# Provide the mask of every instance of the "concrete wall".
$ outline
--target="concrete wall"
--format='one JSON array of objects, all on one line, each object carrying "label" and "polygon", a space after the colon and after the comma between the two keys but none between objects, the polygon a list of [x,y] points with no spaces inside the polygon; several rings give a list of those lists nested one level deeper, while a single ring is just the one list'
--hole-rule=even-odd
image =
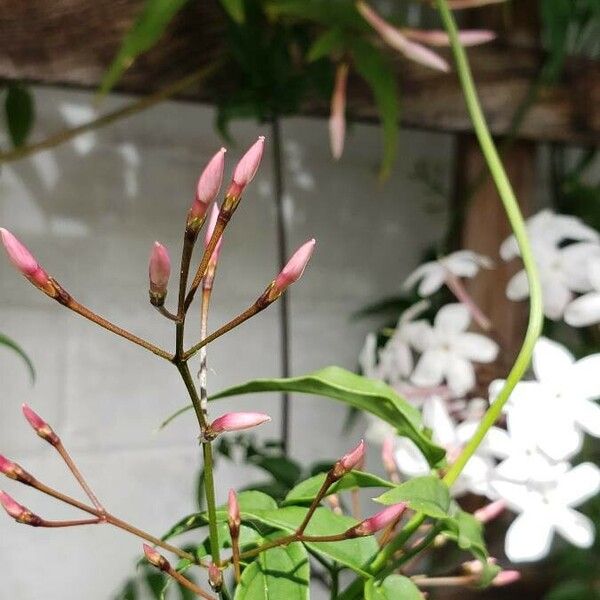
[{"label": "concrete wall", "polygon": [[[18,340],[34,360],[38,375],[33,387],[18,357],[0,348],[0,450],[51,485],[81,496],[61,461],[29,428],[19,413],[22,401],[32,404],[55,427],[106,506],[116,514],[159,535],[176,520],[194,509],[193,491],[199,460],[194,418],[189,414],[158,434],[156,428],[163,418],[186,402],[185,391],[175,369],[146,352],[99,329],[49,300],[14,272],[5,258],[0,258],[0,330]],[[0,175],[0,225],[12,229],[34,252],[45,267],[79,300],[118,324],[169,348],[173,342],[173,326],[152,310],[147,301],[147,258],[155,238],[168,245],[177,264],[181,229],[200,169],[221,143],[213,129],[213,111],[206,107],[168,103],[34,158],[3,166]],[[448,186],[451,144],[448,137],[403,131],[401,156],[394,177],[382,187],[375,178],[380,149],[380,130],[370,126],[352,126],[345,155],[338,165],[330,160],[325,121],[290,119],[283,122],[288,195],[286,205],[291,249],[313,235],[318,241],[317,251],[302,282],[291,291],[292,369],[295,375],[333,363],[353,369],[369,322],[350,323],[349,314],[365,304],[396,292],[403,277],[415,266],[423,249],[440,237],[445,220],[445,203],[411,173],[422,158],[439,167],[441,182]],[[0,520],[0,562],[3,574],[2,598],[14,600],[107,600],[133,570],[141,542],[108,526],[56,531],[18,526],[3,516]],[[228,231],[215,291],[211,322],[214,327],[232,317],[251,302],[276,273],[275,213],[270,192],[271,160],[268,156]],[[279,375],[277,311],[274,307],[210,347],[210,389],[215,390],[254,377]],[[303,460],[336,457],[356,440],[360,431],[345,439],[341,432],[346,409],[325,399],[293,398],[292,454]],[[37,93],[36,139],[93,115],[91,94],[39,89]],[[46,518],[69,518],[74,512],[7,479],[0,486]],[[278,434],[279,404],[273,395],[222,402],[219,411],[235,406],[268,411],[274,420],[259,435],[272,438]],[[223,502],[227,490],[261,478],[258,472],[222,463],[217,475],[219,500]],[[268,128],[246,123],[232,127],[237,144],[227,155],[229,170],[245,147]],[[125,99],[111,96],[102,110],[121,104]],[[188,343],[196,338],[192,318]]]}]

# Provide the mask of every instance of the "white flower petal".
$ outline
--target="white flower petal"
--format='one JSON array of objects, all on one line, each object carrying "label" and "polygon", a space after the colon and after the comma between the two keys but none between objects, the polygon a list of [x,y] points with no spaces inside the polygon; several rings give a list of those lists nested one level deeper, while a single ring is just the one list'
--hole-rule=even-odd
[{"label": "white flower petal", "polygon": [[418,292],[421,297],[430,296],[441,288],[444,283],[446,278],[446,274],[442,268],[441,270],[431,272],[424,277],[418,287]]},{"label": "white flower petal", "polygon": [[416,445],[409,438],[397,438],[396,447],[394,457],[399,470],[405,475],[412,477],[429,474],[429,466],[426,459]]},{"label": "white flower petal", "polygon": [[412,305],[402,312],[397,325],[397,329],[402,329],[402,326],[406,325],[412,321],[418,316],[430,308],[430,302],[427,300],[422,300]]},{"label": "white flower petal", "polygon": [[588,517],[570,508],[556,509],[553,513],[553,520],[557,531],[569,542],[579,547],[586,548],[590,547],[593,543],[595,535],[594,524]]},{"label": "white flower petal", "polygon": [[374,333],[369,333],[366,337],[365,342],[358,359],[359,365],[364,376],[370,378],[377,378],[378,374],[376,364],[376,355],[377,339]]},{"label": "white flower petal", "polygon": [[449,413],[443,400],[437,396],[433,396],[425,401],[422,409],[423,423],[433,431],[433,438],[435,442],[445,448],[449,448],[457,444],[456,425]]},{"label": "white flower petal", "polygon": [[561,419],[560,413],[554,414],[550,413],[546,413],[543,421],[534,433],[539,449],[543,452],[551,459],[555,461],[562,461],[571,458],[581,450],[583,443],[583,433],[575,426],[573,422],[566,419]]},{"label": "white flower petal", "polygon": [[447,364],[447,353],[439,350],[431,349],[433,350],[426,350],[421,356],[410,379],[415,385],[424,387],[435,386],[442,383]]},{"label": "white flower petal", "polygon": [[562,281],[555,279],[551,280],[547,279],[542,281],[542,290],[544,310],[544,314],[549,318],[553,320],[557,320],[561,319],[567,306],[574,297],[568,287]]},{"label": "white flower petal", "polygon": [[574,416],[578,425],[591,436],[600,437],[600,406],[593,401],[585,400],[577,403]]},{"label": "white flower petal", "polygon": [[432,347],[435,342],[435,335],[431,326],[426,320],[419,320],[408,323],[402,325],[398,334],[407,342],[420,352],[423,352]]},{"label": "white flower petal", "polygon": [[595,290],[600,292],[600,259],[595,257],[588,263],[588,277],[589,281],[593,288]]},{"label": "white flower petal", "polygon": [[470,362],[456,355],[449,355],[445,371],[447,383],[450,389],[457,397],[461,397],[475,386],[476,381],[474,368]]},{"label": "white flower petal", "polygon": [[519,254],[519,250],[517,242],[515,236],[511,234],[507,239],[503,241],[500,247],[499,252],[501,257],[504,261],[508,261],[518,256]]},{"label": "white flower petal", "polygon": [[573,356],[564,346],[542,336],[536,343],[533,354],[533,368],[538,380],[543,383],[552,384],[561,382],[567,374],[575,361]]},{"label": "white flower petal", "polygon": [[442,332],[449,333],[457,333],[465,331],[468,327],[471,321],[471,315],[467,307],[460,303],[452,303],[444,306],[437,313],[434,320],[434,326]]},{"label": "white flower petal", "polygon": [[600,398],[600,354],[593,354],[585,357],[576,362],[571,368],[566,384],[571,392],[579,398],[590,399]]},{"label": "white flower petal", "polygon": [[519,515],[510,526],[507,532],[505,542],[505,552],[511,562],[526,562],[539,560],[547,555],[550,549],[553,535],[553,527],[547,516],[547,511],[539,510],[530,510]]},{"label": "white flower petal", "polygon": [[[511,454],[495,468],[495,477],[513,484],[522,484],[530,479],[532,469],[531,464],[527,457],[521,454]],[[493,485],[502,497],[504,493],[503,490],[496,487],[498,484]],[[525,507],[521,507],[521,511]]]},{"label": "white flower petal", "polygon": [[567,324],[573,327],[582,327],[600,323],[600,292],[591,292],[572,301],[565,310],[564,319]]},{"label": "white flower petal", "polygon": [[483,451],[492,455],[498,458],[504,458],[509,456],[513,450],[513,445],[507,432],[503,429],[496,427],[492,427],[488,431],[480,447]]},{"label": "white flower petal", "polygon": [[576,466],[560,477],[557,482],[555,489],[551,491],[553,501],[566,506],[577,506],[594,496],[600,491],[600,469],[594,463],[586,462]]},{"label": "white flower petal", "polygon": [[[548,391],[546,386],[535,381],[521,381],[515,387],[510,394],[508,402],[503,411],[508,412],[512,406],[533,401],[542,400],[548,396]],[[489,387],[489,393],[490,401],[494,401],[505,385],[505,380],[494,380]]]},{"label": "white flower petal", "polygon": [[410,289],[419,281],[433,272],[443,272],[439,264],[435,261],[425,263],[417,267],[404,281],[403,286],[406,289]]},{"label": "white flower petal", "polygon": [[492,362],[496,359],[499,349],[498,345],[491,339],[483,335],[470,332],[465,332],[454,338],[452,345],[452,349],[465,358],[475,362],[484,363]]},{"label": "white flower petal", "polygon": [[507,298],[513,301],[521,301],[528,297],[529,293],[529,286],[526,272],[522,269],[510,279],[507,285],[506,292]]},{"label": "white flower petal", "polygon": [[568,246],[560,250],[564,281],[571,290],[576,292],[583,293],[590,291],[592,287],[589,277],[588,263],[599,256],[600,252],[600,246],[592,243],[577,243]]}]

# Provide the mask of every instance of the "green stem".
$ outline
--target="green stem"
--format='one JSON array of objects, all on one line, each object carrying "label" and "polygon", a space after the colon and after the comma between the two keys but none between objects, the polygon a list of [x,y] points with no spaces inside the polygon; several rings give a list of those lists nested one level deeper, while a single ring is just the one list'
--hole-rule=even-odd
[{"label": "green stem", "polygon": [[541,332],[543,323],[542,293],[535,263],[528,238],[524,221],[511,185],[487,126],[477,94],[466,54],[458,38],[457,26],[445,0],[435,0],[445,28],[449,36],[458,74],[471,120],[483,154],[491,173],[519,247],[529,284],[530,300],[529,323],[521,349],[502,389],[484,416],[478,428],[444,478],[445,483],[450,486],[455,482],[465,465],[477,449],[488,431],[497,420],[513,389],[523,376],[529,366],[535,343]]},{"label": "green stem", "polygon": [[219,564],[220,560],[216,508],[216,503],[213,470],[214,465],[213,460],[212,446],[210,442],[203,442],[202,444],[204,463],[204,470],[205,476],[204,481],[207,504],[207,508],[209,519],[209,535],[211,550],[211,556],[214,563]]}]

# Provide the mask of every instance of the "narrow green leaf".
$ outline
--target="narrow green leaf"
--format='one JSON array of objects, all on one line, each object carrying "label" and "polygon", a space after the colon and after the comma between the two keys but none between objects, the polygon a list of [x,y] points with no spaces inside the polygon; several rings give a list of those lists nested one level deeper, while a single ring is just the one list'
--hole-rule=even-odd
[{"label": "narrow green leaf", "polygon": [[371,88],[380,116],[383,132],[383,156],[380,171],[380,179],[385,179],[389,177],[396,158],[398,141],[399,108],[398,93],[395,74],[391,66],[382,53],[370,44],[361,39],[355,38],[352,45],[352,53],[355,69]]},{"label": "narrow green leaf", "polygon": [[236,589],[235,600],[273,600],[277,599],[294,600],[308,600],[309,596],[310,570],[309,556],[303,545],[299,543],[293,543],[286,547],[274,548],[260,554],[258,558],[244,570],[239,584]]},{"label": "narrow green leaf", "polygon": [[389,491],[376,498],[375,501],[386,505],[396,504],[400,502],[404,502],[412,509],[423,513],[434,518],[443,518],[448,517],[448,513],[450,506],[450,497],[448,488],[441,480],[434,476],[424,476],[411,479],[401,484]]},{"label": "narrow green leaf", "polygon": [[28,89],[23,84],[15,83],[8,86],[7,95],[5,101],[5,111],[7,124],[10,137],[12,142],[15,147],[21,146],[25,141],[32,127],[34,118],[34,107],[33,98]]},{"label": "narrow green leaf", "polygon": [[307,59],[309,62],[313,62],[322,58],[329,56],[334,52],[338,52],[344,47],[344,36],[343,31],[340,27],[335,27],[326,31],[316,38],[309,50],[307,54]]},{"label": "narrow green leaf", "polygon": [[226,11],[229,15],[236,23],[241,24],[244,22],[245,15],[244,10],[244,0],[220,0],[221,4]]},{"label": "narrow green leaf", "polygon": [[105,74],[101,82],[100,93],[104,94],[108,93],[138,56],[153,47],[163,35],[168,25],[182,7],[186,4],[187,0],[146,0],[143,11],[123,40],[120,50]]},{"label": "narrow green leaf", "polygon": [[399,575],[389,575],[381,584],[376,583],[374,579],[370,579],[365,583],[364,594],[365,600],[424,600],[424,595],[414,583],[409,578]]},{"label": "narrow green leaf", "polygon": [[[329,488],[327,495],[333,494],[348,490],[359,488],[394,488],[394,484],[375,475],[368,473],[357,471],[352,471],[344,476],[337,482]],[[326,474],[322,473],[310,478],[296,485],[288,494],[283,504],[285,505],[298,504],[310,504],[317,494],[325,480]]]},{"label": "narrow green leaf", "polygon": [[0,333],[0,346],[5,346],[9,348],[18,354],[22,358],[26,365],[28,369],[31,378],[32,384],[35,380],[35,369],[32,362],[28,356],[20,346],[12,339],[5,335]]}]

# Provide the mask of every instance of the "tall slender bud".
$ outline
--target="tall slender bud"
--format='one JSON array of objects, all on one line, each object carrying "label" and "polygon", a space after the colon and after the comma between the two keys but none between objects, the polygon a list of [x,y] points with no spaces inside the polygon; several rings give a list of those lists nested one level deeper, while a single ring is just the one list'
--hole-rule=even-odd
[{"label": "tall slender bud", "polygon": [[[444,47],[450,46],[450,40],[448,35],[445,31],[439,30],[425,30],[406,28],[401,30],[404,35],[411,40],[420,43],[426,44],[431,46]],[[490,30],[463,30],[458,33],[459,40],[463,46],[473,46],[483,44],[492,41],[496,38],[496,34]]]},{"label": "tall slender bud", "polygon": [[60,439],[50,426],[34,411],[26,404],[22,404],[22,408],[23,414],[31,426],[40,437],[52,445],[55,446],[60,443]]},{"label": "tall slender bud", "polygon": [[36,259],[28,249],[9,231],[0,227],[0,236],[5,249],[10,260],[17,269],[34,285],[51,297],[55,298],[58,292],[56,285],[45,271],[39,264]]},{"label": "tall slender bud", "polygon": [[298,280],[302,276],[307,265],[313,253],[316,243],[314,238],[305,243],[299,248],[296,251],[268,289],[267,296],[269,302],[276,300],[287,288]]},{"label": "tall slender bud", "polygon": [[161,243],[155,242],[150,256],[149,267],[149,283],[150,281],[149,292],[150,302],[155,306],[163,306],[167,295],[167,290],[171,269],[171,263],[168,251]]},{"label": "tall slender bud", "polygon": [[144,553],[148,561],[154,566],[162,571],[168,571],[172,568],[168,560],[153,548],[147,544],[144,543],[143,546]]},{"label": "tall slender bud", "polygon": [[38,526],[42,523],[42,519],[17,502],[8,494],[3,491],[0,491],[0,503],[8,514],[10,516],[18,522],[32,526]]},{"label": "tall slender bud", "polygon": [[31,483],[33,481],[33,477],[28,473],[19,465],[11,461],[2,455],[0,455],[0,472],[11,479],[27,484]]},{"label": "tall slender bud", "polygon": [[358,537],[371,535],[385,528],[397,520],[402,515],[406,508],[406,503],[399,503],[386,508],[348,530],[348,537]]},{"label": "tall slender bud", "polygon": [[232,180],[226,195],[225,205],[228,209],[231,202],[229,199],[239,199],[245,188],[252,180],[256,174],[262,158],[264,149],[264,136],[259,136],[258,140],[252,145],[240,160],[235,168]]},{"label": "tall slender bud", "polygon": [[340,63],[337,68],[334,88],[331,100],[329,124],[330,145],[333,158],[337,161],[342,155],[344,146],[346,127],[346,95],[348,72],[348,65],[345,63]]},{"label": "tall slender bud", "polygon": [[[221,248],[223,237],[221,236],[218,241],[212,254],[209,261],[206,273],[203,279],[203,285],[204,289],[211,289],[213,285],[216,268]],[[205,248],[207,248],[215,229],[218,220],[219,212],[219,207],[215,204],[213,204],[205,237],[204,244]]]},{"label": "tall slender bud", "polygon": [[498,499],[484,506],[473,513],[475,519],[484,524],[489,522],[497,518],[505,511],[507,506],[505,501],[502,499]]},{"label": "tall slender bud", "polygon": [[361,439],[357,446],[350,451],[337,461],[332,469],[332,474],[335,479],[339,479],[352,470],[356,468],[363,463],[365,455],[366,447],[364,440]]},{"label": "tall slender bud", "polygon": [[224,168],[224,159],[226,148],[221,148],[212,158],[207,165],[201,175],[198,181],[195,198],[188,214],[187,225],[188,228],[197,232],[201,227],[208,209],[217,196],[222,183]]},{"label": "tall slender bud", "polygon": [[232,489],[230,489],[228,495],[228,522],[232,537],[237,537],[241,523],[241,519],[239,505],[236,492]]},{"label": "tall slender bud", "polygon": [[227,432],[243,430],[255,427],[265,423],[271,421],[271,417],[265,413],[245,412],[235,412],[233,413],[227,413],[217,418],[209,425],[209,429],[212,433],[217,434]]}]

